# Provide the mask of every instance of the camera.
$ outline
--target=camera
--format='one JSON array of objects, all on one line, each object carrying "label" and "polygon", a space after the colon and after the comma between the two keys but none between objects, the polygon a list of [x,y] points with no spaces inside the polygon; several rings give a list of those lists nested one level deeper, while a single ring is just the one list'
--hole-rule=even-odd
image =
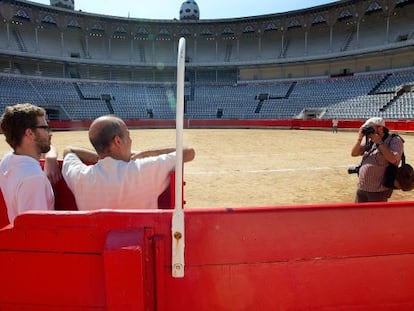
[{"label": "camera", "polygon": [[349,167],[348,170],[348,174],[357,174],[359,173],[360,165],[356,165],[358,166]]},{"label": "camera", "polygon": [[365,136],[368,136],[375,133],[375,129],[374,128],[370,126],[365,126],[367,127],[363,127],[361,131]]}]

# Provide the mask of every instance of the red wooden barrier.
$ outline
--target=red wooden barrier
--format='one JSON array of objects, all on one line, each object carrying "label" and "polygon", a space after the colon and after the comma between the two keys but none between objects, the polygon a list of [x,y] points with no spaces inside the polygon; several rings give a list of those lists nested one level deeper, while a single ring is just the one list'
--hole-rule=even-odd
[{"label": "red wooden barrier", "polygon": [[9,224],[9,223],[6,206],[1,190],[0,191],[0,228],[2,228],[7,225]]},{"label": "red wooden barrier", "polygon": [[[184,128],[273,128],[305,129],[320,128],[332,128],[332,120],[326,119],[310,119],[306,120],[300,119],[262,119],[258,120],[240,119],[211,119],[207,120],[187,119],[184,122]],[[126,124],[132,128],[175,128],[175,120],[125,120]],[[87,129],[92,121],[84,120],[86,121],[50,121],[49,124],[52,128],[58,130]],[[387,126],[390,130],[397,131],[414,131],[414,122],[411,120],[402,120],[386,119]],[[356,120],[358,119],[343,120],[341,119],[338,124],[339,128],[358,129],[364,123],[365,119]]]},{"label": "red wooden barrier", "polygon": [[0,230],[0,310],[178,310],[328,310],[413,310],[414,303],[414,202],[378,204],[347,204],[324,206],[186,210],[185,278],[177,279],[171,278],[171,210],[70,212],[29,213],[16,218],[14,227]]}]

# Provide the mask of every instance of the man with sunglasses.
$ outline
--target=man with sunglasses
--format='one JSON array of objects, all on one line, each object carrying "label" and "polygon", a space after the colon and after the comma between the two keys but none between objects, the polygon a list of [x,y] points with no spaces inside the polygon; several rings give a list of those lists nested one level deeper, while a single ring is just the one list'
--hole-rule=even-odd
[{"label": "man with sunglasses", "polygon": [[397,135],[393,135],[389,134],[389,130],[385,125],[384,119],[380,117],[374,117],[367,120],[360,128],[358,134],[358,138],[351,151],[351,156],[362,156],[362,160],[356,172],[359,178],[355,200],[356,203],[371,202],[387,202],[394,190],[384,185],[384,178],[386,170],[389,164],[398,166],[401,160],[403,152],[403,140]]},{"label": "man with sunglasses", "polygon": [[[28,103],[24,103],[6,107],[0,122],[1,129],[7,142],[14,150],[7,153],[0,162],[0,185],[7,208],[8,217],[11,224],[17,215],[29,210],[54,210],[54,194],[50,180],[53,182],[57,182],[61,176],[59,168],[57,164],[57,152],[51,145],[51,140],[52,134],[46,121],[46,111],[42,108]],[[46,153],[45,166],[45,171],[43,171],[39,163],[40,158]]]}]

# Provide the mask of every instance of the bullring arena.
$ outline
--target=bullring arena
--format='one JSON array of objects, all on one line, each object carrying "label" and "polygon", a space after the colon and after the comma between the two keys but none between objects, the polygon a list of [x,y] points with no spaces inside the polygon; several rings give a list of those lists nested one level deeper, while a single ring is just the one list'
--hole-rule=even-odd
[{"label": "bullring arena", "polygon": [[[185,164],[184,177],[186,182],[184,195],[186,208],[211,207],[233,207],[344,203],[353,202],[357,179],[356,175],[348,175],[347,168],[359,164],[360,158],[350,157],[350,150],[357,137],[356,131],[339,129],[339,134],[332,134],[331,129],[319,130],[248,129],[190,129],[184,131],[184,144],[195,148],[197,154],[195,161]],[[134,150],[141,150],[171,146],[175,145],[175,131],[166,129],[131,129]],[[53,133],[52,142],[61,152],[66,145],[73,145],[92,148],[88,140],[87,131],[59,131]],[[411,133],[399,132],[405,138],[405,151],[409,164],[414,154],[414,137]],[[414,193],[395,190],[391,201],[412,200]],[[9,148],[3,139],[0,144],[0,151],[3,155]]]},{"label": "bullring arena", "polygon": [[[55,211],[29,211],[18,216],[8,225],[6,203],[0,199],[0,310],[54,311],[61,310],[143,311],[148,310],[169,311],[190,310],[213,311],[336,310],[414,310],[414,191],[395,190],[390,202],[353,203],[358,178],[346,170],[361,160],[350,155],[359,128],[368,117],[383,117],[390,131],[403,136],[407,162],[414,165],[414,0],[344,0],[288,12],[246,17],[203,20],[202,10],[194,0],[183,1],[179,19],[157,20],[109,16],[75,10],[74,0],[51,0],[51,6],[23,0],[0,0],[0,111],[10,104],[29,102],[45,108],[49,125],[53,130],[53,143],[61,153],[67,144],[90,148],[86,129],[96,117],[112,113],[123,119],[130,128],[134,151],[175,146],[176,106],[184,108],[184,145],[195,148],[197,158],[184,166],[184,210],[167,195],[170,204],[154,209],[123,209],[118,206],[106,210],[78,211],[72,194],[63,182],[55,186]],[[332,123],[336,118],[339,122],[339,133],[332,133]],[[0,155],[10,149],[0,138]],[[180,77],[180,61],[186,65],[181,81]]]}]

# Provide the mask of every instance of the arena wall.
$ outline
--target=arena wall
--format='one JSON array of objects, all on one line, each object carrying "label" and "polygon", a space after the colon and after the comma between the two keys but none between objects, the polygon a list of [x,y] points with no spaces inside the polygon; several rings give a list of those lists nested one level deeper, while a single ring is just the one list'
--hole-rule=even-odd
[{"label": "arena wall", "polygon": [[[304,129],[320,129],[329,130],[332,126],[332,120],[312,120],[292,119],[246,120],[198,120],[184,119],[184,128],[261,128]],[[127,125],[131,128],[175,128],[175,120],[126,120]],[[49,124],[55,130],[64,130],[87,129],[92,121],[79,121],[75,122],[67,121],[50,121]],[[414,122],[410,120],[395,120],[387,121],[387,127],[391,130],[405,132],[410,132],[414,131]],[[344,129],[357,129],[362,125],[365,120],[339,120],[339,130]]]},{"label": "arena wall", "polygon": [[259,310],[263,311],[284,310],[414,310],[414,270],[413,228],[414,202],[387,203],[319,205],[310,206],[190,209],[185,210],[185,272],[183,278],[172,278],[172,244],[171,231],[172,211],[162,210],[59,212],[27,213],[16,218],[14,225],[0,229],[0,264],[3,280],[0,284],[0,309],[41,311],[62,310],[84,311],[101,310],[111,311],[148,310],[172,311],[185,310]]}]

